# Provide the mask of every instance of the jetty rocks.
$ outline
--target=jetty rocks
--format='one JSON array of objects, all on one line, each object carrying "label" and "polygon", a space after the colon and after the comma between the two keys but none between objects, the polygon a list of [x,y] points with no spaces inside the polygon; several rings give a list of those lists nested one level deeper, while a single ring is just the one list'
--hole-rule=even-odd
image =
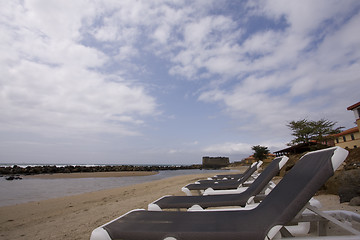
[{"label": "jetty rocks", "polygon": [[[121,165],[115,165],[93,166],[72,166],[74,165],[62,166],[49,165],[41,166],[34,166],[20,167],[16,165],[9,167],[0,167],[0,174],[9,177],[19,175],[28,175],[43,174],[66,173],[93,172],[108,172],[131,171],[149,171],[172,170],[197,169],[202,169],[202,165],[174,166],[151,166],[153,165],[147,166]],[[8,180],[14,180],[13,178]]]},{"label": "jetty rocks", "polygon": [[20,180],[23,178],[19,176],[21,175],[15,175],[17,176],[12,175],[5,178],[5,179],[10,181],[13,180]]}]

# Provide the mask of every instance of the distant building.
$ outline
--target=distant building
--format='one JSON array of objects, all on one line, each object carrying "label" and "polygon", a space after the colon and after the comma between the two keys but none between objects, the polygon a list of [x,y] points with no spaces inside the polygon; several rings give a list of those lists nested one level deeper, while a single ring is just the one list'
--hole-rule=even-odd
[{"label": "distant building", "polygon": [[218,168],[225,167],[229,165],[229,158],[227,157],[213,157],[205,156],[202,158],[202,162],[203,168]]},{"label": "distant building", "polygon": [[357,125],[357,126],[346,130],[340,133],[335,135],[335,145],[338,146],[345,148],[353,149],[354,148],[360,147],[360,102],[357,103],[352,105],[347,108],[347,110],[350,110],[354,112],[355,117]]}]

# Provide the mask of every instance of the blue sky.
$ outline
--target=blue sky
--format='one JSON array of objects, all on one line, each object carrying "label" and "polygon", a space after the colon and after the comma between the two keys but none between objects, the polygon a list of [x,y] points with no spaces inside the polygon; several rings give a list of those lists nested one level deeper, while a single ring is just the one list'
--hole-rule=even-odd
[{"label": "blue sky", "polygon": [[0,163],[50,163],[185,164],[200,163],[202,156],[228,156],[232,162],[252,154],[251,146],[261,144],[273,151],[281,149],[292,139],[290,130],[285,125],[290,121],[305,118],[316,120],[326,118],[348,128],[355,126],[353,113],[345,108],[359,101],[360,79],[360,1],[209,1],[153,1],[79,0],[75,1],[39,0],[1,1],[0,18]]}]

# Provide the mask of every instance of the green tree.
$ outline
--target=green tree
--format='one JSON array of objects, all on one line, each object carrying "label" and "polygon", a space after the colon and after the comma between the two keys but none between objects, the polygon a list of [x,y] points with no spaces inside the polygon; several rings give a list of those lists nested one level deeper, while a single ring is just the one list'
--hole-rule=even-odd
[{"label": "green tree", "polygon": [[312,128],[314,133],[313,138],[315,140],[318,142],[322,142],[323,141],[330,136],[334,134],[340,133],[342,128],[344,127],[340,127],[334,128],[334,127],[336,124],[336,122],[334,122],[324,119],[319,119],[321,120],[311,122]]},{"label": "green tree", "polygon": [[311,125],[307,119],[301,119],[303,120],[296,121],[292,121],[287,124],[287,125],[292,131],[292,135],[296,138],[288,145],[294,145],[300,143],[308,143],[311,139],[313,135],[313,131]]},{"label": "green tree", "polygon": [[292,130],[292,134],[295,138],[287,145],[295,145],[301,143],[309,143],[310,140],[314,140],[318,142],[322,142],[326,139],[330,139],[332,135],[340,132],[343,127],[339,127],[335,128],[336,123],[325,119],[321,119],[317,121],[313,121],[305,119],[302,119],[298,121],[291,121],[286,125]]},{"label": "green tree", "polygon": [[254,158],[258,160],[262,160],[266,159],[268,154],[269,154],[269,152],[268,148],[264,146],[256,145],[257,146],[253,146],[252,149],[254,152],[253,157],[254,155]]}]

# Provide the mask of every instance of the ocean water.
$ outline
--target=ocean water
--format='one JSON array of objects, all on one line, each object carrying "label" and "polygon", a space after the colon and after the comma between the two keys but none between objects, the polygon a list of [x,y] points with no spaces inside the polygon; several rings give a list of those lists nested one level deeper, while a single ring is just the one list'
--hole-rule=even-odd
[{"label": "ocean water", "polygon": [[138,176],[110,178],[88,178],[46,179],[26,179],[9,181],[4,178],[0,178],[0,206],[14,205],[17,204],[54,198],[65,196],[80,194],[82,193],[114,188],[152,181],[180,175],[208,173],[214,172],[230,172],[227,170],[199,170],[196,169],[192,170],[173,170],[159,171],[159,174],[148,176]]}]

